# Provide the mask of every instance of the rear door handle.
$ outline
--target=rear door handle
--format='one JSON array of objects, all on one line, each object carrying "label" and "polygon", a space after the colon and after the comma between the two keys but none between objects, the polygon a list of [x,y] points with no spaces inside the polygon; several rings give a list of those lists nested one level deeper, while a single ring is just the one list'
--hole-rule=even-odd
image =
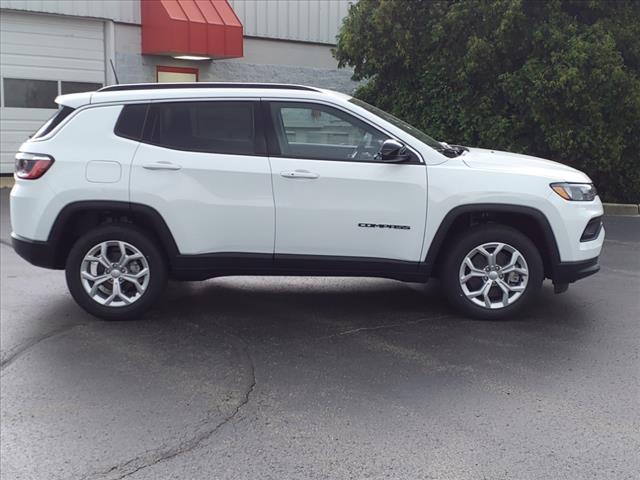
[{"label": "rear door handle", "polygon": [[281,172],[281,176],[285,178],[296,179],[315,179],[319,178],[319,174],[305,170],[296,170],[294,171],[285,171]]},{"label": "rear door handle", "polygon": [[154,162],[142,164],[143,168],[150,170],[180,170],[182,167],[179,165],[164,161],[160,161],[158,162]]}]

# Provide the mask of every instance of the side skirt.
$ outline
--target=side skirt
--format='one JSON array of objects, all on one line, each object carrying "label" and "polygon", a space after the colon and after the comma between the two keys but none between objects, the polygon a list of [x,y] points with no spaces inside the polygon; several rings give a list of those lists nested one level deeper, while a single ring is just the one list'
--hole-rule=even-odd
[{"label": "side skirt", "polygon": [[194,255],[178,255],[171,260],[171,274],[173,279],[192,281],[224,276],[248,275],[265,276],[328,276],[351,277],[374,277],[387,278],[410,282],[426,282],[428,278],[418,267],[420,263],[388,259],[357,257],[322,256],[305,255],[234,253],[225,253]]}]

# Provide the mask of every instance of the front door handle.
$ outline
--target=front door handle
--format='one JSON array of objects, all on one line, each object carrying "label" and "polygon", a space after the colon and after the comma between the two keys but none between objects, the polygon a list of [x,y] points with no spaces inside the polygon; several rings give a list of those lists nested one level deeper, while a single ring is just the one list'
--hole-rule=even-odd
[{"label": "front door handle", "polygon": [[142,164],[143,168],[150,170],[179,170],[182,168],[180,165],[174,164],[170,162],[164,161],[157,161],[159,162],[154,162]]},{"label": "front door handle", "polygon": [[319,174],[305,170],[296,170],[294,171],[285,171],[281,172],[281,176],[285,178],[296,179],[315,179],[319,178]]}]

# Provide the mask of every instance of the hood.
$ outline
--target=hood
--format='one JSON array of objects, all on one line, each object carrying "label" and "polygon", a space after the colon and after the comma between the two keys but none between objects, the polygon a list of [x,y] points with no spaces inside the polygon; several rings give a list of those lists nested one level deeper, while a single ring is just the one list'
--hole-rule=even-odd
[{"label": "hood", "polygon": [[526,174],[549,178],[554,181],[581,182],[591,182],[588,176],[582,172],[569,166],[548,160],[526,155],[478,148],[469,148],[469,151],[465,153],[459,158],[470,168],[492,171],[501,171],[520,174]]}]

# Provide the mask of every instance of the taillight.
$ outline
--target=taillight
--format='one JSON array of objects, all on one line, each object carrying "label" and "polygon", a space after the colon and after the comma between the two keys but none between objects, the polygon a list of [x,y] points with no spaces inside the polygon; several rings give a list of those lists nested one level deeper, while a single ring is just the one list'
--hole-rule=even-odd
[{"label": "taillight", "polygon": [[41,177],[51,166],[54,162],[53,157],[45,154],[39,154],[20,152],[15,155],[15,173],[18,178],[23,179],[36,179]]}]

